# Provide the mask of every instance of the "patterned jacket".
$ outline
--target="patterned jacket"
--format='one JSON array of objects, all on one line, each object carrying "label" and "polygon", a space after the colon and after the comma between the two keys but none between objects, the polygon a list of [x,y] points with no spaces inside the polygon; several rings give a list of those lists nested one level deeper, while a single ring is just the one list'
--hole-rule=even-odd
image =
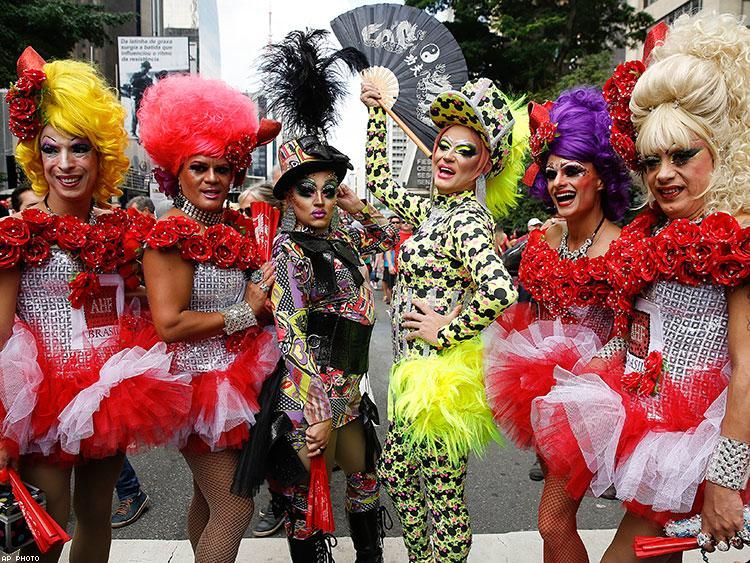
[{"label": "patterned jacket", "polygon": [[462,313],[438,332],[439,347],[443,348],[474,337],[497,318],[503,310],[516,300],[517,293],[507,272],[493,248],[493,220],[491,214],[477,200],[473,191],[436,196],[432,202],[418,195],[410,194],[393,182],[387,157],[385,112],[380,108],[372,108],[368,125],[367,157],[366,164],[368,189],[392,210],[416,228],[414,235],[403,244],[398,257],[399,273],[394,291],[392,320],[394,355],[396,361],[409,354],[429,355],[436,348],[420,339],[406,341],[407,330],[401,327],[404,313],[411,310],[414,298],[424,300],[440,314],[447,314],[457,305],[462,304]]},{"label": "patterned jacket", "polygon": [[[300,246],[291,239],[289,232],[283,232],[275,240],[273,253],[276,269],[276,278],[271,297],[279,341],[287,370],[283,381],[278,409],[286,412],[295,425],[302,424],[303,418],[310,425],[334,417],[334,427],[344,424],[356,416],[359,399],[359,380],[363,374],[345,374],[328,367],[323,373],[319,369],[307,341],[307,322],[309,314],[314,311],[338,315],[361,324],[372,325],[375,320],[374,303],[368,277],[364,271],[364,283],[357,285],[350,271],[338,258],[333,259],[337,288],[333,293],[324,292],[315,279],[311,262]],[[364,227],[364,234],[352,229],[339,228],[327,234],[326,238],[345,242],[356,251],[358,257],[369,254],[382,252],[392,247],[398,238],[397,229],[387,224],[379,212],[369,204],[355,217]]]}]

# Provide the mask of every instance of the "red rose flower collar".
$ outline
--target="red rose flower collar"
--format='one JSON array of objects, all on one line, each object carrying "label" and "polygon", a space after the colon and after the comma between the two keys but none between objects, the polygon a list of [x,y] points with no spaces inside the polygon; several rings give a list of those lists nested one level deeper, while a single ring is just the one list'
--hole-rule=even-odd
[{"label": "red rose flower collar", "polygon": [[742,228],[734,217],[724,212],[711,213],[699,223],[684,219],[674,220],[656,234],[651,234],[658,223],[664,220],[664,216],[654,210],[648,210],[623,229],[619,238],[611,244],[607,257],[607,270],[617,303],[627,312],[632,308],[632,299],[657,279],[675,281],[688,285],[712,284],[728,287],[737,287],[750,277],[750,227]]},{"label": "red rose flower collar", "polygon": [[570,309],[575,306],[605,305],[610,289],[607,279],[607,269],[604,257],[589,258],[585,256],[576,260],[560,257],[557,251],[548,245],[544,232],[538,230],[531,233],[519,268],[519,277],[523,285],[539,303],[545,307],[554,317],[567,321],[572,320]]},{"label": "red rose flower collar", "polygon": [[52,246],[57,246],[82,263],[84,271],[77,274],[69,281],[71,292],[69,298],[74,307],[80,308],[85,300],[99,290],[97,274],[106,273],[118,273],[124,278],[126,287],[132,289],[140,285],[138,260],[142,252],[142,243],[153,224],[153,220],[134,210],[125,211],[118,209],[97,216],[95,224],[90,224],[74,216],[58,216],[32,208],[24,211],[20,217],[9,217],[0,221],[0,269],[8,269],[16,267],[22,263],[27,266],[36,267],[44,265],[50,256]]},{"label": "red rose flower collar", "polygon": [[233,210],[225,209],[222,223],[207,227],[201,233],[201,225],[193,219],[183,216],[172,216],[157,222],[145,240],[146,247],[157,249],[178,249],[183,259],[201,263],[210,262],[221,268],[254,269],[260,267],[260,257],[253,234],[253,226],[251,221],[243,215]]}]

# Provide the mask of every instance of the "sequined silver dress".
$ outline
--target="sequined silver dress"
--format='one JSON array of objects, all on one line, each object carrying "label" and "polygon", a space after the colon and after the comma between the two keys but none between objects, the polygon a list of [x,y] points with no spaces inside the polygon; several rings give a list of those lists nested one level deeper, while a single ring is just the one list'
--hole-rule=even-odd
[{"label": "sequined silver dress", "polygon": [[[255,422],[255,414],[259,411],[258,396],[263,378],[272,371],[280,355],[272,328],[257,331],[232,347],[229,336],[219,335],[199,340],[179,342],[169,347],[174,353],[174,367],[176,371],[190,374],[192,378],[193,396],[189,425],[185,430],[179,445],[195,452],[201,452],[240,447],[249,435],[249,429]],[[208,312],[220,311],[242,300],[246,284],[244,273],[236,268],[221,268],[210,262],[195,264],[190,306],[191,311]]]},{"label": "sequined silver dress", "polygon": [[561,423],[560,412],[568,430],[558,436],[574,436],[587,467],[593,474],[591,489],[597,496],[613,483],[620,499],[636,503],[627,506],[648,517],[656,512],[689,513],[695,503],[699,485],[703,482],[708,461],[718,438],[726,404],[726,390],[730,368],[727,340],[728,314],[726,288],[707,284],[692,286],[660,279],[652,284],[637,298],[623,365],[614,361],[598,373],[572,374],[563,370],[556,371],[557,383],[550,393],[535,403],[535,429],[547,430],[546,439],[539,445],[544,456],[566,451],[561,445],[565,438],[556,438],[549,432]]},{"label": "sequined silver dress", "polygon": [[[195,265],[191,298],[189,307],[191,311],[206,312],[219,311],[239,302],[243,296],[246,283],[243,272],[237,269],[222,269],[209,262]],[[194,373],[226,369],[237,355],[226,348],[226,335],[218,335],[201,340],[176,343],[173,348],[175,353],[175,365],[178,370]]]}]

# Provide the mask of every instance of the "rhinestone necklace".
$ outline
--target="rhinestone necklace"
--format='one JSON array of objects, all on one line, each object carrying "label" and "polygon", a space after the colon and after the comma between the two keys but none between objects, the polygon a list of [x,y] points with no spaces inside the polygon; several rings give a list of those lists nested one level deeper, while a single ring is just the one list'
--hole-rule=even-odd
[{"label": "rhinestone necklace", "polygon": [[174,207],[181,210],[189,217],[207,226],[215,225],[221,222],[223,215],[223,211],[215,212],[210,212],[202,210],[193,205],[190,201],[186,199],[184,195],[180,192],[173,199]]},{"label": "rhinestone necklace", "polygon": [[601,220],[590,237],[586,239],[582,245],[577,249],[571,252],[568,247],[568,232],[567,230],[563,233],[558,250],[559,257],[565,259],[576,260],[586,255],[587,252],[592,245],[596,237],[604,222],[605,218],[603,216]]},{"label": "rhinestone necklace", "polygon": [[[94,213],[94,203],[92,199],[89,211],[87,222],[90,225],[94,225],[96,222],[96,217]],[[48,203],[48,199],[49,193],[47,193],[43,199],[43,203],[45,207],[47,212],[52,215],[58,216],[58,214],[53,211],[50,207]]]}]

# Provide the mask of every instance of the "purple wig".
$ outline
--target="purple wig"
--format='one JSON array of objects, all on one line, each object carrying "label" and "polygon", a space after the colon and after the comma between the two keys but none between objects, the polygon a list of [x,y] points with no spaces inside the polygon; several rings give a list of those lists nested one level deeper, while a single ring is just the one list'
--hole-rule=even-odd
[{"label": "purple wig", "polygon": [[549,146],[549,150],[541,155],[540,171],[537,175],[530,190],[530,194],[554,208],[554,204],[547,190],[547,182],[544,173],[549,155],[553,154],[559,157],[592,163],[605,187],[602,197],[602,207],[606,218],[613,221],[621,220],[629,206],[631,179],[625,164],[613,149],[610,143],[610,127],[611,123],[606,104],[599,89],[591,87],[578,87],[562,93],[555,102],[550,112],[550,121],[557,124],[557,136]]}]

